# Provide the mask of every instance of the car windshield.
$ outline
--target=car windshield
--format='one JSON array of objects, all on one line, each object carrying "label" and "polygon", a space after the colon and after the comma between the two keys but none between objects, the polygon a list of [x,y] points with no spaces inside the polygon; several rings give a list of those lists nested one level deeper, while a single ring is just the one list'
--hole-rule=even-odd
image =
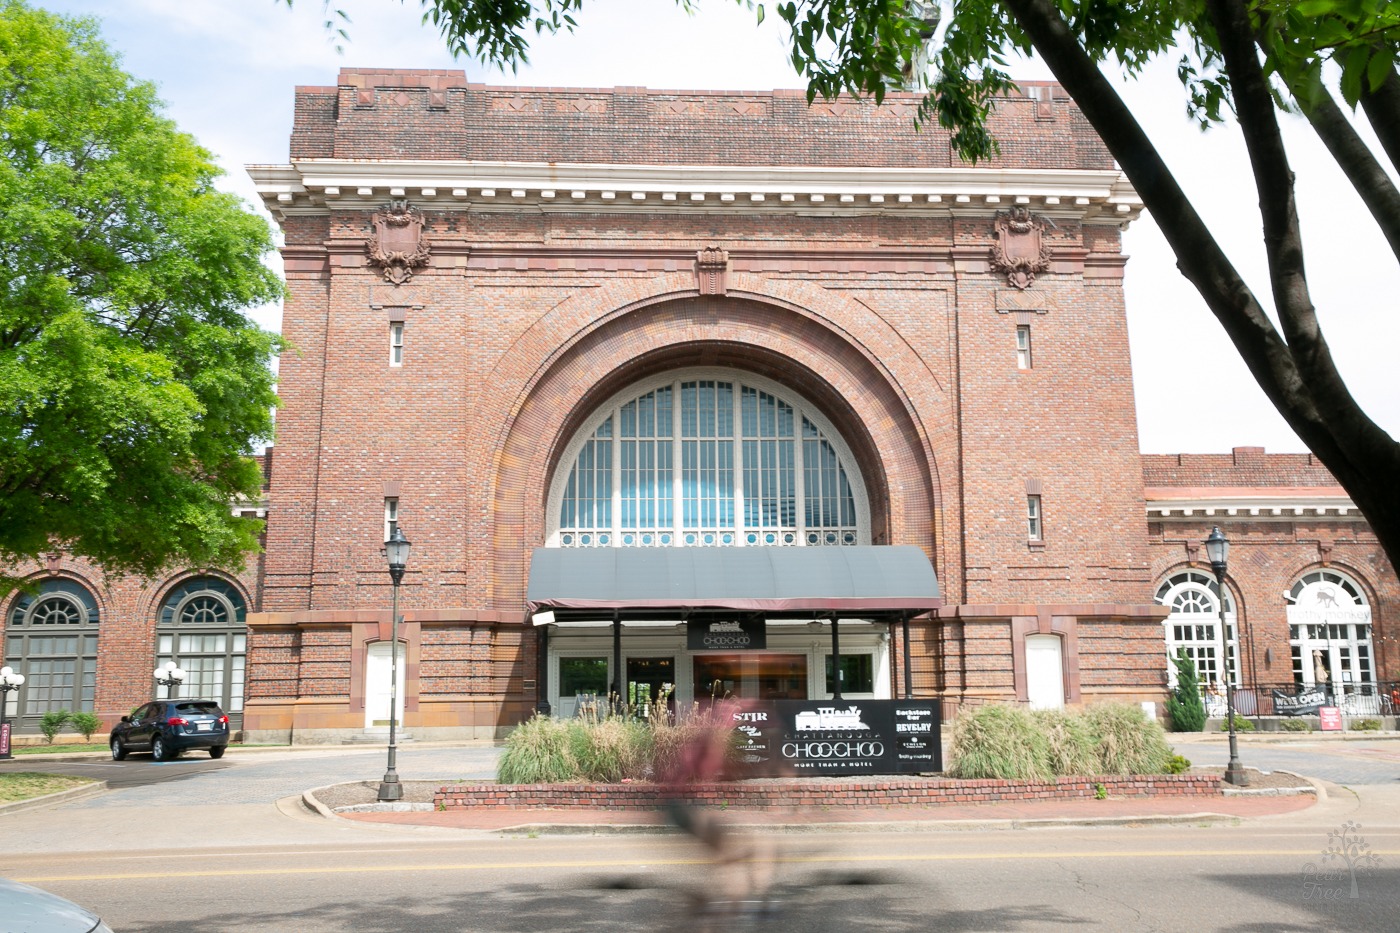
[{"label": "car windshield", "polygon": [[215,715],[220,712],[218,705],[212,702],[190,702],[176,704],[176,709],[182,713],[192,714]]}]

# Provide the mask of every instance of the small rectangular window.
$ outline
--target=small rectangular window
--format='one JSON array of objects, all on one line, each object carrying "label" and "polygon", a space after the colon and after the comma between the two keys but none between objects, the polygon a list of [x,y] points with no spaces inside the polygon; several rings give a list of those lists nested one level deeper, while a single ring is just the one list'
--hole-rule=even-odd
[{"label": "small rectangular window", "polygon": [[403,362],[404,336],[404,323],[400,322],[390,323],[390,366],[401,366]]},{"label": "small rectangular window", "polygon": [[1016,329],[1016,356],[1018,369],[1025,370],[1032,368],[1030,325],[1018,325]]},{"label": "small rectangular window", "polygon": [[1041,495],[1027,495],[1027,520],[1028,538],[1033,541],[1041,541],[1043,536],[1041,504]]},{"label": "small rectangular window", "polygon": [[398,525],[398,499],[393,497],[384,499],[385,505],[385,533],[384,540],[389,541]]}]

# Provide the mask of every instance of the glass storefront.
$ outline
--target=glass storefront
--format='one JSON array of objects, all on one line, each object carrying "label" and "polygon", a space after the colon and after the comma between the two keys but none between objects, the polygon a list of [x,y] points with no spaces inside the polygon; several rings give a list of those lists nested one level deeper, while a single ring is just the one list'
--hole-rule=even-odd
[{"label": "glass storefront", "polygon": [[[705,707],[718,698],[764,700],[787,699],[825,699],[836,692],[829,625],[769,622],[765,649],[738,651],[709,651],[688,649],[683,625],[625,623],[621,641],[625,699],[636,707],[652,702],[669,686],[668,706],[674,711]],[[552,628],[549,639],[548,700],[556,716],[570,718],[589,708],[594,699],[605,701],[614,682],[611,626],[575,623]],[[849,619],[841,624],[841,692],[844,697],[892,698],[888,626]]]}]

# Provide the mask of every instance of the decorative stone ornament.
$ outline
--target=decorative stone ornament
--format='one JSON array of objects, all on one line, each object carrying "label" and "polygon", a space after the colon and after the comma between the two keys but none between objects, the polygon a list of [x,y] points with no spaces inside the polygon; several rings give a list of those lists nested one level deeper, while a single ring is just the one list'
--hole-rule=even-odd
[{"label": "decorative stone ornament", "polygon": [[367,242],[368,264],[380,270],[385,280],[395,285],[404,284],[412,278],[414,271],[428,264],[431,249],[423,236],[424,221],[422,215],[404,200],[390,200],[387,209],[376,212],[372,218],[372,232]]},{"label": "decorative stone ornament", "polygon": [[1052,252],[1049,244],[1044,241],[1043,232],[1049,220],[1032,215],[1028,207],[1016,206],[1009,210],[998,212],[994,222],[994,229],[997,239],[991,251],[991,263],[994,270],[1005,273],[1009,284],[1018,289],[1027,289],[1033,282],[1036,275],[1049,270]]},{"label": "decorative stone ornament", "polygon": [[727,251],[714,247],[698,250],[696,264],[696,275],[700,295],[725,295],[727,290],[728,256]]}]

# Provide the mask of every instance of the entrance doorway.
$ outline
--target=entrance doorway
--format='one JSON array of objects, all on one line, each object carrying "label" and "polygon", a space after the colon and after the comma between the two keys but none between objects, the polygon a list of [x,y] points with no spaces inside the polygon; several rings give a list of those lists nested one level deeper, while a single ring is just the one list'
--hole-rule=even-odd
[{"label": "entrance doorway", "polygon": [[[368,646],[365,668],[365,693],[366,729],[387,729],[390,724],[391,673],[392,663],[392,644],[387,642],[376,642]],[[403,720],[405,685],[405,646],[400,642],[398,655],[396,718],[401,727]]]},{"label": "entrance doorway", "polygon": [[674,712],[675,657],[659,657],[655,658],[629,658],[626,663],[627,682],[625,699],[629,706],[641,711],[663,695],[663,686],[668,685],[673,690],[667,702],[670,709]]},{"label": "entrance doorway", "polygon": [[1030,635],[1025,640],[1027,689],[1029,705],[1033,709],[1061,709],[1064,704],[1064,687],[1061,640],[1057,635]]}]

